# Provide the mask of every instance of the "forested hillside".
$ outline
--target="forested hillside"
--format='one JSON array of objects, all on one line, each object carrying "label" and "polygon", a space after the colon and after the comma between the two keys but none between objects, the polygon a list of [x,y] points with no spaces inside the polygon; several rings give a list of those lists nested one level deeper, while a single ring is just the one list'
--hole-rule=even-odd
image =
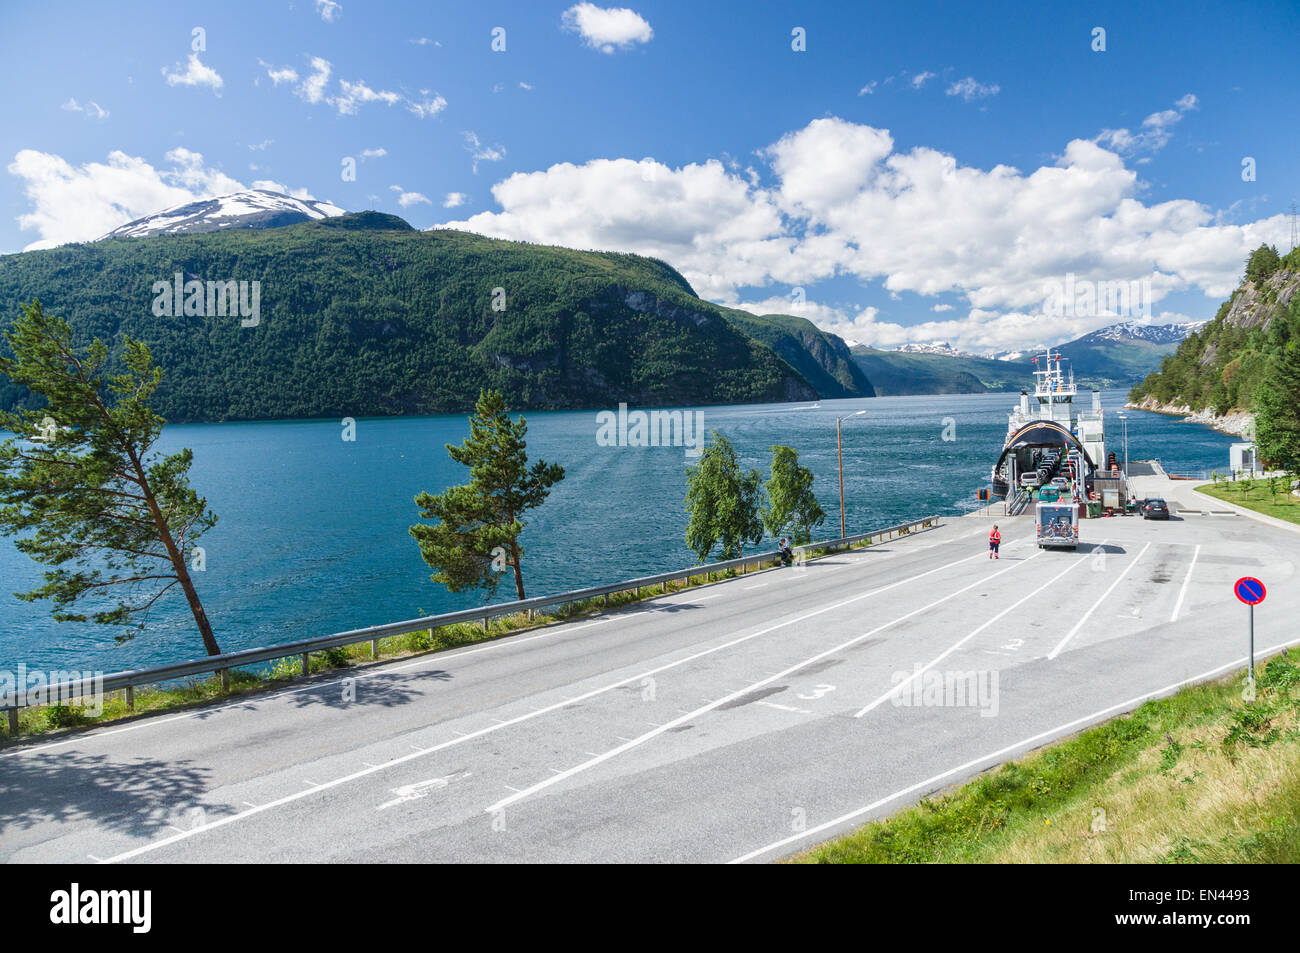
[{"label": "forested hillside", "polygon": [[[512,408],[568,408],[795,400],[871,394],[870,386],[848,359],[842,342],[798,318],[759,318],[701,301],[678,272],[661,262],[633,255],[589,252],[503,241],[447,230],[418,232],[397,217],[370,212],[271,229],[116,239],[0,257],[0,328],[9,325],[21,303],[38,297],[48,311],[67,318],[81,344],[98,335],[118,354],[124,335],[146,342],[166,374],[154,407],[171,421],[375,415],[461,411],[472,406],[482,386],[501,390]],[[177,272],[186,280],[260,282],[260,317],[252,327],[235,315],[156,316],[155,282],[171,282]],[[0,378],[0,407],[31,399]]]},{"label": "forested hillside", "polygon": [[1208,411],[1221,416],[1232,410],[1255,411],[1261,386],[1274,372],[1283,352],[1300,340],[1300,248],[1282,258],[1270,246],[1262,246],[1250,256],[1242,284],[1218,310],[1215,318],[1181,344],[1175,353],[1163,359],[1161,368],[1132,389],[1129,399],[1155,407],[1185,406],[1194,412]]}]

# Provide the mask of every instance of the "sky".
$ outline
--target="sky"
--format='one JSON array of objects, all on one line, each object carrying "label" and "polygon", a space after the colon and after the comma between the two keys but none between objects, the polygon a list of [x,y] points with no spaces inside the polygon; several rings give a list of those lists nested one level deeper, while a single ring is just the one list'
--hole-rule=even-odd
[{"label": "sky", "polygon": [[93,240],[122,223],[194,199],[255,187],[400,215],[417,228],[454,227],[515,240],[653,255],[675,266],[703,298],[760,313],[797,313],[852,341],[884,347],[940,341],[981,354],[1059,343],[1120,320],[1159,323],[1208,319],[1237,285],[1248,253],[1263,242],[1290,250],[1290,206],[1300,201],[1300,2],[1204,3],[910,3],[632,2],[405,3],[346,0],[70,3],[5,0],[1,3],[0,254]]}]

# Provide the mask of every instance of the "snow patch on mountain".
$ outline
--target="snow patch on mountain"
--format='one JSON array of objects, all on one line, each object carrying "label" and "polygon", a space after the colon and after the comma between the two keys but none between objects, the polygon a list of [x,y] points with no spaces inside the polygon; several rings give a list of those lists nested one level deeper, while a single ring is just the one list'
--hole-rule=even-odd
[{"label": "snow patch on mountain", "polygon": [[234,228],[270,228],[344,215],[346,211],[326,202],[298,198],[271,190],[252,189],[175,206],[115,228],[99,239],[200,233]]}]

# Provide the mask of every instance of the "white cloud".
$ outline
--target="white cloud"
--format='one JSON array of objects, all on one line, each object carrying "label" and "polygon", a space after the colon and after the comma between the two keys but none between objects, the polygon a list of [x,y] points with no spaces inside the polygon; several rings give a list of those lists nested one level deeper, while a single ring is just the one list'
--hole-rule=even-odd
[{"label": "white cloud", "polygon": [[486,146],[481,143],[477,134],[471,131],[467,131],[462,133],[466,143],[466,149],[471,153],[473,162],[473,171],[477,174],[479,161],[499,161],[505,158],[506,152],[505,147],[500,145],[492,146]]},{"label": "white cloud", "polygon": [[424,100],[418,102],[407,100],[407,109],[421,119],[439,114],[447,107],[447,101],[440,95],[435,95],[432,99],[428,98],[426,91]]},{"label": "white cloud", "polygon": [[223,86],[223,79],[215,70],[202,63],[197,52],[190,54],[186,69],[182,72],[180,66],[176,64],[171,72],[164,66],[161,71],[168,85],[173,86],[181,85],[188,86],[209,86],[218,96]]},{"label": "white cloud", "polygon": [[[373,89],[362,80],[352,81],[340,78],[338,82],[338,92],[334,95],[328,94],[334,65],[322,57],[314,56],[309,59],[312,72],[293,89],[296,96],[310,104],[324,103],[334,108],[339,116],[357,114],[362,106],[373,103],[381,103],[390,107],[402,103],[413,114],[420,118],[436,115],[446,108],[447,102],[441,95],[433,94],[431,99],[429,90],[420,90],[421,99],[417,101],[390,90]],[[291,67],[277,68],[259,60],[277,87],[282,82],[298,82],[299,74]]]},{"label": "white cloud", "polygon": [[62,104],[61,109],[68,111],[79,112],[89,119],[100,120],[106,119],[109,113],[93,101],[88,101],[83,105],[78,103],[75,98],[70,98],[67,103]]},{"label": "white cloud", "polygon": [[519,88],[529,91],[535,88],[528,83],[521,80],[518,84]]},{"label": "white cloud", "polygon": [[[27,149],[18,152],[6,170],[21,181],[23,192],[32,209],[19,217],[20,229],[35,231],[41,238],[26,246],[25,250],[53,247],[64,243],[93,240],[124,223],[174,205],[245,189],[243,184],[219,170],[205,165],[202,154],[178,146],[164,156],[171,168],[156,168],[144,159],[114,150],[104,163],[90,162],[76,168],[58,155]],[[306,191],[264,181],[252,183],[254,188],[273,188],[301,198],[312,198]]]},{"label": "white cloud", "polygon": [[362,81],[352,82],[340,79],[341,95],[328,100],[336,109],[339,115],[354,115],[362,105],[375,102],[381,102],[390,106],[402,101],[402,97],[394,92],[383,90],[373,90]]},{"label": "white cloud", "polygon": [[858,96],[869,95],[874,94],[876,88],[878,84],[877,80],[872,80],[862,87],[858,92]]},{"label": "white cloud", "polygon": [[296,70],[291,67],[276,68],[272,66],[259,58],[259,63],[266,71],[268,76],[272,81],[274,86],[278,86],[284,82],[294,83],[298,81],[299,75]]},{"label": "white cloud", "polygon": [[315,0],[316,9],[323,21],[333,23],[342,15],[342,5],[334,0]]},{"label": "white cloud", "polygon": [[936,74],[928,71],[924,71],[913,76],[911,80],[911,85],[917,89],[924,87],[928,80],[934,78]]},{"label": "white cloud", "polygon": [[972,77],[967,77],[951,84],[946,91],[949,96],[960,96],[967,102],[996,95],[1001,89],[997,84],[981,84]]},{"label": "white cloud", "polygon": [[626,50],[638,43],[648,43],[654,35],[650,24],[639,14],[628,8],[601,8],[590,2],[582,2],[566,10],[562,17],[563,29],[581,35],[589,47],[610,55],[617,50]]},{"label": "white cloud", "polygon": [[399,205],[404,208],[417,204],[432,204],[431,200],[426,196],[417,192],[402,192],[398,198]]},{"label": "white cloud", "polygon": [[443,208],[455,208],[465,204],[468,199],[467,194],[460,192],[448,192],[443,203]]},{"label": "white cloud", "polygon": [[305,101],[314,104],[325,100],[325,90],[328,84],[332,70],[332,64],[328,61],[321,57],[312,57],[310,61],[313,72],[295,90],[296,94]]},{"label": "white cloud", "polygon": [[257,144],[251,144],[247,147],[253,151],[263,151],[269,147],[275,141],[272,139],[267,139]]},{"label": "white cloud", "polygon": [[361,155],[363,159],[383,157],[387,155],[387,150],[381,147],[379,148],[368,148],[362,151]]},{"label": "white cloud", "polygon": [[1174,104],[1174,108],[1160,111],[1147,116],[1138,132],[1134,134],[1126,128],[1104,130],[1093,140],[1127,156],[1142,152],[1154,152],[1163,148],[1172,138],[1174,125],[1178,123],[1186,112],[1199,108],[1197,97],[1190,93],[1183,96]]},{"label": "white cloud", "polygon": [[932,310],[935,312],[945,312],[953,310],[953,306],[948,304],[944,304],[940,303],[933,306]]},{"label": "white cloud", "polygon": [[651,160],[599,159],[508,176],[491,189],[499,209],[447,224],[503,238],[645,254],[671,262],[705,298],[733,305],[752,297],[753,288],[811,286],[830,277],[845,277],[874,285],[901,302],[908,296],[959,295],[969,304],[949,317],[910,327],[868,307],[827,312],[824,320],[864,340],[885,344],[940,339],[973,352],[1069,338],[1115,321],[1114,315],[1064,320],[1042,316],[1049,283],[1070,274],[1092,281],[1149,280],[1154,302],[1175,291],[1199,290],[1215,301],[1235,289],[1246,255],[1263,241],[1286,243],[1284,215],[1241,225],[1220,222],[1211,208],[1185,198],[1144,205],[1138,178],[1120,154],[1088,140],[1072,140],[1054,162],[1026,171],[1001,164],[987,170],[960,164],[955,157],[924,146],[897,152],[889,131],[829,117],[813,121],[759,152],[773,173],[770,186],[752,170],[728,167],[716,160],[673,169]]}]

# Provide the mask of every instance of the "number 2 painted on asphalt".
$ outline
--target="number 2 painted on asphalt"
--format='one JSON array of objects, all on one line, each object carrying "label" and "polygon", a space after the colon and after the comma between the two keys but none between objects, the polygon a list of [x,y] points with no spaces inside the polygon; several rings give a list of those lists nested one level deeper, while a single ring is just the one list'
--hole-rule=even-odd
[{"label": "number 2 painted on asphalt", "polygon": [[812,694],[801,694],[796,697],[802,700],[816,700],[837,689],[834,685],[824,684],[819,684],[813,688]]}]

